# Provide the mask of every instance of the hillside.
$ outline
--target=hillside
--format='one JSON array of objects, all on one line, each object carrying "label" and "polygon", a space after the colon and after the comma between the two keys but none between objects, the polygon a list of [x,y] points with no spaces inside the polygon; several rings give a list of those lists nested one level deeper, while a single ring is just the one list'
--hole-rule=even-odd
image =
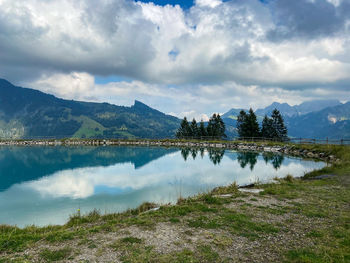
[{"label": "hillside", "polygon": [[18,138],[51,137],[59,138],[70,137],[83,138],[100,137],[109,138],[164,138],[173,137],[180,121],[178,118],[163,113],[151,108],[139,101],[135,101],[134,105],[130,107],[118,106],[106,103],[94,103],[60,99],[36,90],[18,87],[13,85],[6,80],[0,79],[0,138]]},{"label": "hillside", "polygon": [[317,112],[313,112],[306,114],[302,116],[298,116],[290,118],[286,118],[287,127],[288,127],[290,136],[298,137],[311,138],[322,138],[339,139],[344,138],[350,139],[350,102],[333,107],[330,107]]}]

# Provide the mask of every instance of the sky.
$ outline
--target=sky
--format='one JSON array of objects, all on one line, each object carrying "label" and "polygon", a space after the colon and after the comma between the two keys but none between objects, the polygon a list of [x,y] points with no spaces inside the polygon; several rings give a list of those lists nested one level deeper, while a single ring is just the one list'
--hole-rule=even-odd
[{"label": "sky", "polygon": [[180,117],[205,119],[214,112],[224,113],[232,108],[259,108],[267,106],[274,102],[286,102],[292,105],[315,99],[338,99],[344,102],[350,100],[350,0],[196,0],[192,1],[160,0],[151,1],[111,0],[0,0],[0,78],[4,78],[15,84],[40,90],[62,98],[87,101],[107,102],[119,105],[133,105],[135,98],[160,111]]}]

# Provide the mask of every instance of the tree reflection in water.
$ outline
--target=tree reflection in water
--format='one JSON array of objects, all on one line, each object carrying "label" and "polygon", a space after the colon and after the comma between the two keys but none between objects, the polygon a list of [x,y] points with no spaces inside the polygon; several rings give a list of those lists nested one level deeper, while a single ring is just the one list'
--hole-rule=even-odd
[{"label": "tree reflection in water", "polygon": [[194,148],[192,148],[191,150],[191,154],[194,161],[195,160],[197,155],[198,150]]},{"label": "tree reflection in water", "polygon": [[[188,158],[191,153],[191,155],[194,161],[195,160],[198,154],[199,151],[201,158],[203,158],[205,153],[205,149],[203,148],[190,148],[186,147],[181,149],[181,154],[184,160],[187,161]],[[220,163],[224,155],[225,151],[224,149],[219,149],[209,148],[208,151],[209,158],[215,165]]]},{"label": "tree reflection in water", "polygon": [[264,159],[266,163],[271,162],[274,168],[277,170],[281,167],[282,163],[284,160],[284,156],[282,155],[271,153],[263,153],[263,159]]},{"label": "tree reflection in water", "polygon": [[[245,168],[247,164],[252,171],[257,163],[258,157],[261,153],[253,152],[237,152],[237,160],[241,167],[241,168]],[[271,153],[263,153],[262,156],[266,163],[271,163],[276,170],[280,168],[284,160],[284,156],[279,154]],[[195,160],[199,153],[202,159],[205,153],[205,148],[191,148],[185,147],[181,149],[181,155],[186,162],[188,158],[191,154],[193,160]],[[221,149],[209,148],[207,150],[209,158],[212,163],[216,165],[220,163],[225,153],[225,149]]]},{"label": "tree reflection in water", "polygon": [[215,165],[220,163],[224,155],[225,151],[224,149],[217,149],[209,148],[208,150],[209,158]]},{"label": "tree reflection in water", "polygon": [[189,155],[190,151],[190,148],[182,148],[181,150],[181,154],[184,160],[187,161],[187,159]]},{"label": "tree reflection in water", "polygon": [[249,164],[250,169],[253,170],[255,165],[257,162],[257,158],[259,155],[259,153],[251,152],[240,152],[238,153],[237,154],[237,159],[242,169],[243,168],[244,168]]}]

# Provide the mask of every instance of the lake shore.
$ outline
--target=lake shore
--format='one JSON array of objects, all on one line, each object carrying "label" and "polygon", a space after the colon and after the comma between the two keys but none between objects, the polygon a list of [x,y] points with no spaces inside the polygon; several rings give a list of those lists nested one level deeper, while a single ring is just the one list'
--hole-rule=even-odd
[{"label": "lake shore", "polygon": [[[255,191],[240,191],[235,184],[216,188],[212,192],[185,199],[179,199],[177,205],[168,205],[144,204],[137,209],[123,213],[102,215],[95,211],[87,215],[80,215],[79,210],[65,226],[29,227],[22,229],[11,226],[0,226],[0,262],[50,262],[54,261],[69,262],[281,262],[346,262],[350,260],[350,206],[350,146],[314,145],[295,145],[272,143],[256,143],[196,142],[152,141],[151,146],[200,147],[213,147],[254,151],[272,151],[312,158],[326,158],[332,165],[308,174],[303,178],[297,179],[288,176],[274,184],[254,185]],[[125,141],[125,145],[143,145],[135,144]],[[170,145],[173,143],[182,143],[179,145]]]},{"label": "lake shore", "polygon": [[227,149],[243,151],[254,151],[278,153],[306,158],[311,158],[321,160],[328,162],[336,162],[341,160],[334,155],[325,150],[330,145],[324,145],[324,148],[318,148],[317,145],[303,145],[288,143],[283,144],[271,142],[262,142],[258,143],[238,141],[216,141],[186,140],[169,139],[159,140],[150,140],[146,139],[134,140],[104,139],[64,139],[60,140],[0,140],[0,147],[3,146],[151,146],[174,147],[208,148]]}]

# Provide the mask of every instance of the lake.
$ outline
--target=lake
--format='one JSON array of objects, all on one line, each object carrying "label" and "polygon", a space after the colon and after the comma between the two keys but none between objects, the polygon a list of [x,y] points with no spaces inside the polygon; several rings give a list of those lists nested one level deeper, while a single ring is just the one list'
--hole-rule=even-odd
[{"label": "lake", "polygon": [[239,185],[245,185],[257,182],[267,182],[276,177],[281,178],[289,174],[299,177],[310,171],[324,167],[326,163],[269,153],[244,152],[216,149],[202,149],[150,147],[112,146],[88,147],[90,146],[74,147],[57,146],[53,147],[22,147],[14,146],[12,147],[0,147],[0,224],[16,225],[20,227],[33,224],[40,226],[66,223],[70,215],[76,213],[78,209],[84,214],[96,209],[103,213],[121,212],[131,208],[135,208],[144,202],[167,203],[175,203],[179,197],[186,197],[209,191],[217,186],[223,186],[235,182]]}]

